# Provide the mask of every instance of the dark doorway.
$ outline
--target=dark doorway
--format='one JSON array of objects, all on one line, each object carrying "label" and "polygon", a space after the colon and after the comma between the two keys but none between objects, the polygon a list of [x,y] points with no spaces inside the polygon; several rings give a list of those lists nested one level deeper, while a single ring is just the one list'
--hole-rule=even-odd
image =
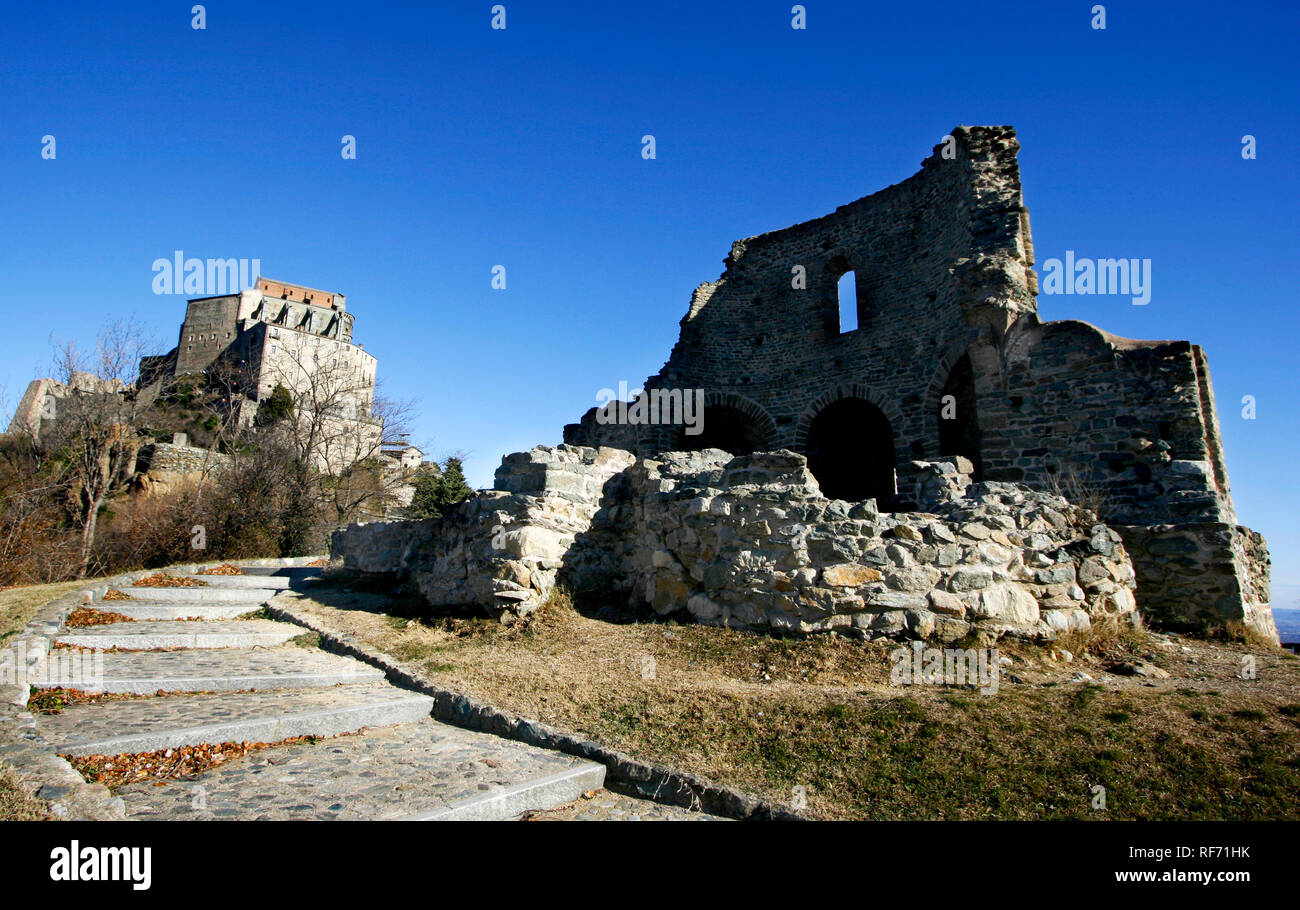
[{"label": "dark doorway", "polygon": [[708,448],[720,449],[734,455],[747,455],[763,449],[767,442],[764,434],[754,419],[735,407],[724,405],[714,405],[704,407],[702,426],[702,432],[697,435],[689,435],[683,430],[680,435],[680,449],[687,451],[696,451]]},{"label": "dark doorway", "polygon": [[963,355],[953,366],[941,392],[939,406],[939,446],[941,455],[960,455],[970,459],[974,466],[974,480],[982,480],[981,446],[972,365],[968,355]]},{"label": "dark doorway", "polygon": [[854,502],[870,498],[883,502],[895,495],[895,459],[893,433],[888,420],[878,408],[863,399],[847,398],[832,402],[816,416],[810,425],[807,438],[807,454],[810,468],[826,497]]}]

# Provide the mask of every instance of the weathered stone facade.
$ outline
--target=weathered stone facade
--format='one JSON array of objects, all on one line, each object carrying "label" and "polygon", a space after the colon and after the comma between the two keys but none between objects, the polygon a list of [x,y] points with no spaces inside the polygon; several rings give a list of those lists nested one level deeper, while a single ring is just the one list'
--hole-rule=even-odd
[{"label": "weathered stone facade", "polygon": [[[617,424],[595,408],[564,430],[566,443],[620,447],[643,455],[716,446],[736,454],[785,448],[805,455],[825,494],[854,502],[874,496],[885,510],[901,507],[895,472],[915,460],[960,455],[970,460],[976,480],[1020,483],[1095,506],[1103,519],[1141,543],[1152,526],[1209,525],[1195,551],[1173,568],[1166,556],[1135,545],[1139,600],[1148,616],[1172,626],[1239,622],[1275,638],[1268,602],[1268,558],[1262,538],[1236,524],[1205,353],[1185,341],[1138,341],[1120,338],[1081,321],[1040,322],[1033,247],[1016,158],[1019,145],[1010,127],[961,127],[925,161],[918,175],[811,221],[735,242],[721,277],[696,289],[671,357],[645,390],[705,390],[704,432],[692,437],[679,426]],[[843,332],[837,285],[851,271],[856,292],[856,327]]]},{"label": "weathered stone facade", "polygon": [[472,606],[494,614],[526,614],[540,605],[559,580],[575,590],[594,590],[666,613],[685,611],[701,622],[748,629],[803,633],[837,631],[867,637],[959,639],[969,635],[1050,638],[1064,631],[1086,629],[1100,616],[1127,622],[1135,619],[1134,572],[1119,536],[1088,511],[1055,496],[1008,483],[973,483],[964,459],[912,465],[925,512],[880,513],[873,500],[853,503],[823,497],[803,455],[785,451],[736,456],[717,450],[666,453],[660,458],[635,458],[625,451],[561,446],[507,456],[497,474],[496,490],[482,492],[442,519],[357,525],[334,535],[332,555],[348,570],[397,575],[435,605]]}]

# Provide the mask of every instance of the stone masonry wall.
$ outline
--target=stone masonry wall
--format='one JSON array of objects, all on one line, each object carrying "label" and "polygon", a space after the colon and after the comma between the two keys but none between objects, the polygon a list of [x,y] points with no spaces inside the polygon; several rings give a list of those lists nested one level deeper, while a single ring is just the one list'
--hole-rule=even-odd
[{"label": "stone masonry wall", "polygon": [[575,551],[574,542],[579,535],[589,535],[618,512],[614,490],[620,486],[622,472],[634,461],[630,453],[613,449],[579,449],[563,446],[507,456],[496,474],[496,489],[479,493],[442,518],[417,521],[380,522],[350,526],[333,534],[331,553],[348,570],[376,574],[388,574],[418,590],[433,607],[476,607],[494,615],[526,615],[547,599],[567,559],[579,582],[596,571],[603,578],[612,567],[599,548]]},{"label": "stone masonry wall", "polygon": [[[1267,559],[1263,538],[1237,526],[1205,352],[1187,341],[1140,341],[1114,336],[1082,321],[1041,322],[1037,314],[1033,243],[1021,190],[1015,131],[1005,125],[956,128],[912,177],[807,222],[735,242],[720,278],[696,288],[669,359],[645,389],[704,390],[703,434],[690,437],[678,426],[632,426],[602,421],[595,407],[565,429],[566,443],[625,447],[642,455],[721,444],[735,453],[783,448],[811,456],[815,471],[840,470],[857,460],[884,508],[905,508],[909,491],[899,487],[897,503],[887,497],[888,464],[904,474],[913,460],[963,455],[981,480],[1015,482],[1090,506],[1107,522],[1128,526],[1220,524],[1252,545],[1198,545],[1207,562],[1175,577],[1151,560],[1138,591],[1154,617],[1227,610],[1217,619],[1265,628],[1252,614],[1268,609],[1259,593]],[[858,305],[858,328],[840,332],[837,281],[847,270],[854,273]],[[822,414],[850,399],[868,432]],[[1189,597],[1200,605],[1175,609],[1170,604]],[[961,403],[956,414],[945,412],[945,399]],[[1256,592],[1239,599],[1224,587]],[[1264,557],[1242,558],[1243,547]],[[806,287],[792,279],[803,270]]]},{"label": "stone masonry wall", "polygon": [[1278,641],[1278,634],[1270,604],[1270,560],[1262,536],[1247,528],[1219,522],[1204,522],[1184,525],[1116,526],[1131,553],[1142,597],[1142,611],[1162,626],[1197,631],[1221,629],[1234,620],[1266,639]]},{"label": "stone masonry wall", "polygon": [[1096,515],[1057,497],[1005,483],[973,483],[950,462],[916,464],[916,471],[943,478],[925,512],[879,513],[871,500],[855,504],[823,498],[802,456],[785,450],[739,457],[708,449],[701,453],[674,453],[639,461],[630,473],[633,493],[640,495],[632,571],[641,583],[634,594],[662,614],[685,608],[700,622],[743,628],[800,632],[839,630],[869,637],[912,637],[954,641],[975,632],[986,636],[1051,637],[1062,631],[1087,629],[1099,617],[1134,619],[1134,572],[1118,535],[1097,520]]},{"label": "stone masonry wall", "polygon": [[624,592],[631,602],[648,604],[660,613],[685,612],[702,622],[749,629],[804,633],[837,630],[866,637],[961,639],[965,635],[1047,637],[1088,626],[1099,617],[1134,620],[1134,573],[1119,537],[1089,512],[1056,497],[1004,483],[973,484],[960,459],[911,465],[926,512],[880,514],[871,500],[854,504],[823,497],[802,456],[786,451],[735,457],[716,449],[641,460],[621,451],[560,446],[507,456],[497,474],[498,489],[481,493],[441,520],[356,525],[334,534],[332,555],[351,571],[392,574],[419,589],[431,606],[476,607],[492,614],[525,614],[538,607],[559,580],[572,587]]},{"label": "stone masonry wall", "polygon": [[[896,461],[940,453],[924,444],[931,421],[924,406],[938,369],[964,351],[975,324],[991,319],[1003,330],[1021,314],[1032,312],[1037,287],[1027,220],[1021,198],[1014,131],[1008,127],[955,128],[955,158],[945,158],[939,145],[915,176],[817,219],[734,242],[722,277],[697,288],[668,363],[646,388],[705,388],[707,405],[728,405],[748,412],[760,432],[759,448],[803,450],[811,420],[824,405],[844,397],[864,397],[880,408],[891,422]],[[596,424],[594,409],[566,430],[565,442],[587,445],[625,443],[626,428]],[[856,272],[859,328],[842,334],[838,327],[837,281],[847,269]],[[640,454],[692,447],[676,427],[643,428]],[[792,288],[793,268],[806,271],[806,288]]]}]

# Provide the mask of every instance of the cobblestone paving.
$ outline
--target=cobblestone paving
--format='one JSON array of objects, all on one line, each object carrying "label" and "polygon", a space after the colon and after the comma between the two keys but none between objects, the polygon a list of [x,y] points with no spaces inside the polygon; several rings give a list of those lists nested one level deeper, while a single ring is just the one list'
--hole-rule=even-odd
[{"label": "cobblestone paving", "polygon": [[382,672],[358,661],[317,650],[288,645],[274,648],[237,649],[206,649],[157,652],[149,651],[109,653],[103,657],[105,689],[110,692],[121,691],[120,684],[146,680],[155,684],[151,687],[131,689],[148,694],[161,690],[170,691],[227,690],[285,687],[296,684],[285,677],[337,677],[339,681],[360,682],[382,680]]},{"label": "cobblestone paving", "polygon": [[102,647],[101,641],[113,640],[109,646],[116,644],[116,640],[128,637],[135,643],[131,645],[143,648],[168,647],[192,647],[197,636],[229,636],[233,642],[240,636],[276,636],[279,641],[302,634],[301,628],[288,623],[260,620],[212,620],[192,621],[148,620],[118,623],[68,630],[60,634],[59,640],[82,643],[87,647]]},{"label": "cobblestone paving", "polygon": [[727,819],[688,809],[660,804],[627,796],[601,789],[589,798],[583,798],[564,806],[532,814],[529,820],[536,821],[727,821]]},{"label": "cobblestone paving", "polygon": [[537,749],[515,742],[426,720],[305,745],[282,746],[245,756],[191,778],[169,782],[132,784],[116,792],[126,801],[128,818],[143,820],[255,819],[260,820],[305,819],[336,820],[391,819],[442,807],[450,802],[570,768],[578,761],[560,753]]}]

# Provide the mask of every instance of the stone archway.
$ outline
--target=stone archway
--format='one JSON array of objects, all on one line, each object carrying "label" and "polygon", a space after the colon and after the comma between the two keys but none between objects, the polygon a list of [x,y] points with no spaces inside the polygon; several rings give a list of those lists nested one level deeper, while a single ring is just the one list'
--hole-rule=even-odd
[{"label": "stone archway", "polygon": [[830,498],[857,501],[874,498],[883,503],[896,493],[894,436],[890,421],[880,409],[865,399],[847,396],[830,402],[815,415],[807,426],[804,448],[808,458],[810,470],[818,481],[824,495]]},{"label": "stone archway", "polygon": [[963,354],[952,366],[939,392],[938,409],[938,442],[940,455],[959,455],[970,459],[975,468],[974,479],[981,480],[983,472],[980,431],[977,412],[973,370],[969,355]]},{"label": "stone archway", "polygon": [[677,449],[687,451],[696,451],[708,448],[720,449],[734,455],[746,455],[770,449],[775,435],[772,421],[760,407],[739,395],[722,393],[707,393],[705,399],[701,433],[693,435],[686,433],[684,428],[678,432]]}]

